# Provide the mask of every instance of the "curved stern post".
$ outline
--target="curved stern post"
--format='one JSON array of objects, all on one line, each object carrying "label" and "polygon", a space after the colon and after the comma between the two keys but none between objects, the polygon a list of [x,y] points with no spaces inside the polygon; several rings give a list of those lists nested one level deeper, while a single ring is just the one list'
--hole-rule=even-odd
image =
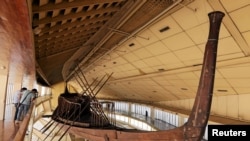
[{"label": "curved stern post", "polygon": [[217,49],[219,33],[221,23],[224,16],[224,13],[223,13],[219,11],[215,11],[208,14],[209,18],[210,26],[208,38],[205,49],[204,54],[203,64],[198,88],[194,104],[188,120],[183,129],[184,131],[184,136],[185,136],[193,141],[197,141],[201,140],[204,134],[207,123],[209,118],[211,105],[212,103],[213,92],[214,82],[216,63],[217,53]]}]

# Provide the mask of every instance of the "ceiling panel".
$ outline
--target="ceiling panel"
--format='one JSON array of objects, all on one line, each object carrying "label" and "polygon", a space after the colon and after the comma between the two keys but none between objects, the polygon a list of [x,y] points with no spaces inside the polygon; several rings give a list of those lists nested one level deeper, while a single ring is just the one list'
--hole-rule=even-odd
[{"label": "ceiling panel", "polygon": [[126,53],[128,54],[124,54],[123,56],[127,61],[132,62],[139,60],[141,59],[134,54],[132,53]]},{"label": "ceiling panel", "polygon": [[153,55],[148,51],[143,48],[140,48],[140,49],[133,51],[133,55],[134,54],[140,58],[141,59],[152,57]]},{"label": "ceiling panel", "polygon": [[242,35],[246,41],[249,47],[250,43],[250,31],[249,31],[247,32],[242,33]]},{"label": "ceiling panel", "polygon": [[184,33],[179,33],[179,34],[172,36],[168,38],[162,40],[162,41],[169,49],[173,51],[181,49],[188,47],[193,46],[195,45],[193,41]]},{"label": "ceiling panel", "polygon": [[137,34],[135,40],[136,41],[143,46],[150,45],[148,44],[154,43],[159,40],[150,30],[146,30],[142,32]]},{"label": "ceiling panel", "polygon": [[207,41],[209,31],[208,30],[209,25],[206,21],[206,23],[200,25],[193,28],[191,28],[187,30],[186,31],[186,32],[188,35],[192,40],[196,44],[206,43]]},{"label": "ceiling panel", "polygon": [[174,20],[171,16],[169,16],[167,17],[162,19],[156,23],[154,24],[149,28],[152,33],[154,33],[155,37],[156,35],[158,39],[161,40],[165,38],[181,32],[184,31],[181,28]]},{"label": "ceiling panel", "polygon": [[226,79],[220,79],[218,77],[214,83],[215,86],[218,87],[228,87],[228,88],[232,87],[227,81]]},{"label": "ceiling panel", "polygon": [[192,72],[186,72],[184,73],[180,73],[175,75],[179,77],[177,78],[183,79],[181,80],[192,79],[200,79],[196,76],[198,75],[196,75]]},{"label": "ceiling panel", "polygon": [[237,1],[237,2],[236,4],[234,0],[220,0],[225,8],[225,10],[226,8],[228,12],[234,11],[235,10],[246,5],[249,5],[250,3],[250,1],[248,0],[243,0]]},{"label": "ceiling panel", "polygon": [[202,64],[203,60],[199,59],[195,59],[197,60],[186,60],[182,63],[186,66],[198,66]]},{"label": "ceiling panel", "polygon": [[250,64],[243,64],[241,65],[236,65],[223,68],[220,68],[219,70],[220,72],[223,76],[224,77],[228,79],[235,78],[250,78],[250,74],[249,72],[250,68]]},{"label": "ceiling panel", "polygon": [[176,12],[172,14],[172,16],[178,23],[182,28],[182,29],[186,30],[194,27],[201,24],[206,22],[208,21],[207,14],[211,11],[213,11],[206,1],[203,1],[197,0],[185,6],[183,6],[183,8]]},{"label": "ceiling panel", "polygon": [[250,82],[249,84],[250,80],[249,78],[240,78],[242,79],[238,78],[237,79],[235,78],[236,79],[231,78],[227,78],[227,80],[230,84],[231,85],[235,87],[242,88],[249,88],[250,86]]},{"label": "ceiling panel", "polygon": [[149,58],[147,58],[143,60],[149,67],[152,67],[162,65],[162,64],[157,58],[151,57]]},{"label": "ceiling panel", "polygon": [[116,58],[111,61],[113,63],[111,64],[118,65],[127,64],[128,62],[124,59],[122,57],[118,57]]},{"label": "ceiling panel", "polygon": [[120,70],[122,71],[135,70],[136,69],[135,66],[132,65],[128,63],[127,64],[119,65]]},{"label": "ceiling panel", "polygon": [[135,69],[136,70],[129,70],[123,73],[126,74],[126,77],[132,76],[136,76],[141,74],[139,70]]},{"label": "ceiling panel", "polygon": [[248,87],[234,87],[234,89],[236,92],[236,93],[240,95],[245,94],[249,94],[250,92],[250,88]]},{"label": "ceiling panel", "polygon": [[235,41],[232,37],[227,37],[229,38],[225,38],[221,39],[219,43],[218,44],[218,54],[219,56],[223,56],[237,53],[241,53],[243,58],[244,55],[242,51],[239,47]]},{"label": "ceiling panel", "polygon": [[149,51],[152,55],[157,56],[155,55],[159,55],[170,52],[170,51],[160,40],[159,42],[153,43],[147,46],[145,46],[145,49]]},{"label": "ceiling panel", "polygon": [[186,86],[190,88],[188,89],[195,91],[195,94],[198,87],[199,81],[199,79],[185,79],[187,80],[183,80],[187,85]]},{"label": "ceiling panel", "polygon": [[228,32],[228,27],[227,29],[222,21],[221,26],[219,36],[220,39],[226,37],[231,36],[229,30]]},{"label": "ceiling panel", "polygon": [[162,77],[155,77],[151,79],[156,82],[158,85],[162,86],[171,85],[171,84],[168,80],[161,76]]},{"label": "ceiling panel", "polygon": [[166,71],[168,69],[166,65],[158,65],[150,67],[155,71],[153,71],[154,73]]},{"label": "ceiling panel", "polygon": [[185,61],[195,60],[200,59],[198,60],[202,60],[203,56],[203,54],[200,49],[195,46],[191,46],[193,47],[190,47],[176,51],[174,53],[181,61],[185,63]]},{"label": "ceiling panel", "polygon": [[167,64],[168,65],[174,63],[180,63],[182,62],[178,59],[180,58],[176,58],[178,57],[174,54],[172,53],[167,53],[160,55],[156,56],[156,58],[158,58],[163,64]]},{"label": "ceiling panel", "polygon": [[147,63],[141,60],[137,61],[132,62],[133,65],[139,68],[147,68],[148,67]]},{"label": "ceiling panel", "polygon": [[250,30],[250,23],[248,15],[249,14],[245,14],[250,12],[250,5],[249,5],[245,7],[237,10],[231,13],[230,12],[230,16],[235,23],[240,32],[245,32]]},{"label": "ceiling panel", "polygon": [[173,86],[186,86],[186,84],[183,80],[179,79],[180,80],[174,79],[176,80],[169,80],[169,81],[172,85]]}]

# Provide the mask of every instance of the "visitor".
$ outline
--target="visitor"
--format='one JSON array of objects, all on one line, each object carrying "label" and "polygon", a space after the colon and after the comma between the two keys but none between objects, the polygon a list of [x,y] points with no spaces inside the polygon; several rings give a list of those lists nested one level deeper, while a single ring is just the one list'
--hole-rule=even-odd
[{"label": "visitor", "polygon": [[15,109],[14,122],[17,118],[18,110],[19,108],[20,100],[22,96],[22,93],[28,89],[25,87],[21,88],[20,90],[16,91],[13,98],[13,102],[15,107]]},{"label": "visitor", "polygon": [[20,101],[20,104],[17,116],[16,123],[18,123],[22,120],[21,118],[27,114],[29,109],[32,102],[35,98],[35,96],[38,92],[37,89],[33,89],[30,91],[31,90],[27,90],[24,92]]}]

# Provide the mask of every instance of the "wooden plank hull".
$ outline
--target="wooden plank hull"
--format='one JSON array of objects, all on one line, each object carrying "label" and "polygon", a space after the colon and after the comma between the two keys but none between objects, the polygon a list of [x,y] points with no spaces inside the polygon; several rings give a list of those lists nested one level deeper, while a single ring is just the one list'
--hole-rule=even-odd
[{"label": "wooden plank hull", "polygon": [[165,141],[172,141],[176,140],[176,141],[185,139],[184,138],[183,129],[183,127],[168,130],[164,131],[141,131],[129,130],[125,131],[112,129],[95,129],[87,128],[71,127],[69,131],[69,132],[78,136],[84,138],[91,140],[98,141],[106,141],[107,138],[110,141],[156,141],[164,140]]}]

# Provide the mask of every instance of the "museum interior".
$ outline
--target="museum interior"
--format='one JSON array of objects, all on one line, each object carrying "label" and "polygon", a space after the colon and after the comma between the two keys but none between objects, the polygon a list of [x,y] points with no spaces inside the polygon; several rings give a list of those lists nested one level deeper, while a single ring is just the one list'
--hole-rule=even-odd
[{"label": "museum interior", "polygon": [[[0,0],[0,40],[1,44],[0,69],[0,126],[1,124],[0,135],[4,141],[128,141],[174,141],[192,140],[193,141],[208,140],[208,125],[250,125],[249,101],[250,97],[250,23],[248,12],[250,13],[250,0],[244,0],[86,0]],[[27,114],[21,113],[21,120],[17,122],[14,118],[15,113],[21,111],[23,103],[22,99],[27,100],[24,96],[33,89],[37,89],[38,93],[31,98]],[[17,91],[22,97],[16,109],[14,98]],[[27,92],[19,92],[22,87],[28,88]]]}]

